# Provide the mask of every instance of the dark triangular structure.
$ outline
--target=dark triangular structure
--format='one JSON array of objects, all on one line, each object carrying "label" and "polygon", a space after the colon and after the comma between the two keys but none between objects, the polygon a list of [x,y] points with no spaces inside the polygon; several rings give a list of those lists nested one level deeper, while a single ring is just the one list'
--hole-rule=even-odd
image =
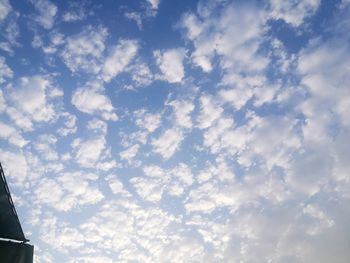
[{"label": "dark triangular structure", "polygon": [[0,164],[0,263],[33,263],[33,246],[25,243],[30,241],[26,239],[24,234],[13,203],[1,163]]}]

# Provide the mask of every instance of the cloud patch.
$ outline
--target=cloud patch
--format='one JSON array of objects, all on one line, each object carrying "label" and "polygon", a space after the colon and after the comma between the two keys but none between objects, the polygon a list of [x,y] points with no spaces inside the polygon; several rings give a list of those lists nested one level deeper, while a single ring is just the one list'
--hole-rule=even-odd
[{"label": "cloud patch", "polygon": [[186,55],[185,49],[181,48],[171,49],[163,51],[157,50],[153,53],[157,64],[161,72],[160,79],[167,81],[170,83],[178,83],[182,81],[185,76],[185,71],[183,63],[184,59]]},{"label": "cloud patch", "polygon": [[43,75],[35,75],[37,76],[21,77],[15,87],[7,86],[8,92],[6,98],[8,105],[6,108],[6,112],[13,121],[21,128],[27,130],[33,130],[33,122],[51,122],[57,120],[59,109],[59,105],[56,99],[63,95],[62,90],[54,85],[51,77]]},{"label": "cloud patch", "polygon": [[80,71],[88,73],[98,73],[101,68],[101,61],[105,47],[105,43],[108,33],[107,29],[102,27],[98,28],[94,28],[91,26],[87,26],[78,34],[67,37],[65,41],[65,45],[61,53],[61,56],[64,62],[70,70],[74,73],[76,73]]},{"label": "cloud patch", "polygon": [[120,40],[117,45],[113,46],[109,54],[105,60],[102,69],[102,79],[107,82],[109,82],[115,77],[122,72],[123,72],[128,65],[136,55],[139,47],[137,42],[133,40]]},{"label": "cloud patch", "polygon": [[86,84],[86,86],[78,88],[73,92],[71,101],[74,106],[79,110],[83,112],[88,114],[95,115],[95,114],[100,115],[103,119],[117,121],[118,117],[113,106],[109,97],[104,94],[104,89],[101,83],[97,82],[91,82]]},{"label": "cloud patch", "polygon": [[184,134],[183,133],[180,129],[175,128],[171,128],[163,132],[159,137],[152,140],[153,151],[156,153],[160,154],[164,159],[168,159],[175,154],[175,153],[179,148],[184,138]]},{"label": "cloud patch", "polygon": [[35,21],[40,25],[46,29],[50,29],[53,27],[58,10],[57,6],[48,0],[34,0],[36,1],[31,1],[38,13],[34,18]]}]

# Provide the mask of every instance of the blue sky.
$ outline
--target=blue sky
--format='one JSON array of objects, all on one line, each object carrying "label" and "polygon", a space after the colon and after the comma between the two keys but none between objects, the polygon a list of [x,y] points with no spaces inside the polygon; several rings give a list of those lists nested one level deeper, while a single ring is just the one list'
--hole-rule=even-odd
[{"label": "blue sky", "polygon": [[109,263],[118,262],[348,262],[350,238],[349,222],[350,218],[350,144],[350,40],[350,2],[346,0],[193,1],[148,0],[130,1],[98,1],[0,0],[0,157],[25,234],[35,246],[35,262]]}]

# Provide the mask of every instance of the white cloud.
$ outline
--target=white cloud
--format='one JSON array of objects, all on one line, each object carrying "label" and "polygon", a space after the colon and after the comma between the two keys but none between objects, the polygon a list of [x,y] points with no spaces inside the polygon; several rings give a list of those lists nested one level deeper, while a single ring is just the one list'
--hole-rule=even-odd
[{"label": "white cloud", "polygon": [[191,55],[192,62],[203,69],[204,73],[213,70],[213,60],[216,55],[219,55],[221,68],[230,71],[229,73],[236,72],[258,72],[262,70],[266,67],[268,60],[257,54],[264,29],[264,24],[266,20],[264,11],[249,3],[236,3],[227,5],[219,6],[218,2],[206,3],[203,2],[198,9],[198,15],[191,13],[186,14],[183,18],[181,24],[187,31],[187,37],[194,43],[194,50]]},{"label": "white cloud", "polygon": [[[102,171],[108,171],[112,169],[117,167],[116,161],[111,158],[111,151],[110,147],[107,147],[106,137],[107,125],[106,123],[97,119],[93,119],[88,122],[87,127],[86,127],[90,134],[89,138],[83,138],[79,137],[73,140],[71,144],[73,151],[74,159],[81,167],[88,168],[93,168],[98,169]],[[72,159],[70,153],[66,153],[61,156],[63,161],[69,161]]]},{"label": "white cloud", "polygon": [[[50,179],[46,178],[41,181],[35,190],[35,202],[39,204],[46,204],[58,210],[63,211],[68,211],[76,207],[95,204],[102,200],[104,196],[98,189],[97,187],[93,185],[93,181],[97,179],[97,176],[93,174],[84,174],[80,172],[73,172],[69,173],[65,173],[54,179]],[[51,191],[47,191],[48,188]]]},{"label": "white cloud", "polygon": [[152,202],[158,202],[161,200],[165,187],[162,180],[158,178],[151,178],[135,177],[130,180],[130,183],[133,185],[140,197],[147,201]]},{"label": "white cloud", "polygon": [[42,249],[38,246],[36,246],[35,261],[37,263],[52,263],[54,262],[52,254],[50,252],[41,250]]},{"label": "white cloud", "polygon": [[49,34],[49,41],[46,41],[46,40],[43,36],[38,33],[35,33],[32,41],[31,44],[33,48],[41,48],[44,53],[49,55],[54,54],[58,51],[58,48],[62,46],[65,42],[64,36],[63,34],[56,31],[54,31]]},{"label": "white cloud", "polygon": [[0,111],[1,113],[5,111],[6,107],[6,101],[4,97],[3,92],[4,91],[0,90]]},{"label": "white cloud", "polygon": [[151,17],[155,17],[157,15],[158,9],[160,2],[160,0],[146,0],[147,5],[142,9],[144,9],[144,13],[143,16],[147,18]]},{"label": "white cloud", "polygon": [[82,9],[77,9],[79,10],[70,10],[66,12],[62,15],[62,20],[65,22],[72,22],[84,20],[87,16],[86,11]]},{"label": "white cloud", "polygon": [[222,81],[222,84],[230,88],[225,89],[221,89],[218,94],[219,98],[225,103],[229,103],[237,110],[239,110],[246,105],[246,104],[253,96],[256,100],[256,104],[259,104],[259,106],[265,102],[270,102],[272,99],[267,95],[270,95],[269,89],[264,76],[260,75],[248,76],[244,77],[240,75],[236,74],[231,74],[225,76]]},{"label": "white cloud", "polygon": [[146,144],[148,140],[148,138],[149,132],[148,132],[145,130],[139,129],[141,130],[139,130],[129,133],[122,132],[119,134],[121,138],[121,145],[126,148],[127,147],[129,147],[135,144],[135,143],[140,144]]},{"label": "white cloud", "polygon": [[117,162],[114,160],[108,160],[110,161],[106,161],[100,162],[98,163],[96,168],[97,168],[103,171],[108,171],[114,168],[118,167]]},{"label": "white cloud", "polygon": [[153,81],[154,80],[154,76],[150,69],[149,68],[145,63],[137,61],[131,67],[130,72],[132,79],[134,82],[133,84],[137,87],[142,87],[150,85]]},{"label": "white cloud", "polygon": [[72,144],[72,148],[74,149],[76,162],[77,161],[82,167],[96,167],[96,165],[101,158],[106,147],[106,141],[104,137],[98,137],[94,138],[83,141],[80,139],[75,139]]},{"label": "white cloud", "polygon": [[100,134],[105,135],[107,134],[107,123],[103,121],[96,118],[95,118],[91,120],[90,120],[87,125],[87,129],[90,130],[94,131],[96,134]]},{"label": "white cloud", "polygon": [[38,23],[46,29],[50,29],[53,27],[56,15],[58,11],[58,10],[57,6],[48,0],[31,0],[32,3],[35,7],[38,12],[34,19]]},{"label": "white cloud", "polygon": [[223,112],[223,108],[215,104],[212,97],[211,97],[207,95],[203,95],[200,97],[201,109],[200,113],[197,119],[199,129],[204,129],[209,127],[220,117]]},{"label": "white cloud", "polygon": [[190,188],[189,193],[184,201],[184,205],[187,212],[191,213],[193,212],[212,213],[216,210],[224,207],[232,209],[234,211],[243,205],[253,200],[257,200],[257,196],[261,193],[259,188],[262,186],[255,182],[243,181],[238,181],[235,174],[227,161],[223,159],[217,158],[215,165],[209,162],[201,169],[195,177],[199,183]]},{"label": "white cloud", "polygon": [[[24,227],[40,252],[40,262],[257,262],[347,262],[349,253],[350,148],[349,143],[350,133],[349,44],[347,35],[342,36],[331,22],[325,38],[317,34],[325,28],[319,26],[315,32],[312,23],[302,38],[309,41],[301,42],[290,52],[276,39],[273,19],[283,19],[293,27],[302,26],[316,9],[306,7],[311,1],[278,2],[281,17],[271,15],[274,9],[272,5],[242,1],[200,1],[197,7],[183,16],[180,25],[186,28],[184,57],[177,62],[178,71],[172,71],[174,59],[165,55],[174,49],[155,51],[161,77],[154,75],[146,53],[138,54],[142,41],[138,42],[135,54],[122,61],[124,40],[110,45],[106,28],[82,27],[80,35],[66,36],[60,33],[60,24],[54,25],[54,32],[40,31],[41,48],[62,57],[74,74],[69,78],[76,87],[62,99],[62,92],[54,83],[65,83],[64,72],[12,80],[14,73],[9,73],[7,63],[13,67],[16,55],[2,61],[3,86],[0,90],[0,158],[21,217],[25,218]],[[136,88],[149,85],[155,79],[168,80],[162,85],[130,92],[122,88],[129,85]],[[158,10],[144,0],[138,11],[141,19],[152,19],[144,12]],[[45,72],[56,69],[55,58],[44,54],[48,65],[39,69]],[[194,65],[201,67],[185,73],[184,62],[188,55]],[[169,83],[188,83],[190,87],[179,87],[169,94]],[[117,106],[122,108],[122,121],[115,123]],[[74,12],[65,18],[65,10],[58,10],[62,19],[74,20]],[[339,3],[333,13],[348,11]],[[345,33],[347,25],[343,17],[339,25]],[[3,23],[4,29],[15,12],[11,12]],[[88,11],[98,19],[101,9]],[[64,27],[79,26],[81,22],[72,24],[63,23]],[[104,62],[110,59],[110,69],[104,69]],[[295,5],[297,11],[284,9]],[[30,66],[19,60],[24,69]]]},{"label": "white cloud", "polygon": [[[348,47],[342,40],[338,43],[331,42],[321,43],[316,41],[315,43],[301,53],[298,63],[298,69],[302,77],[302,83],[307,88],[311,95],[299,108],[308,119],[308,125],[305,126],[304,134],[309,139],[316,138],[314,139],[327,137],[327,130],[325,130],[327,123],[331,123],[334,118],[327,109],[334,111],[340,119],[341,125],[349,126],[350,124],[347,117],[350,112],[350,105],[347,99],[350,94],[347,86],[350,81],[347,70],[350,66],[349,61],[343,58],[349,55]],[[325,106],[320,108],[320,103]]]},{"label": "white cloud", "polygon": [[99,212],[80,226],[80,230],[86,238],[86,242],[85,246],[93,247],[96,251],[111,252],[117,253],[117,256],[113,258],[119,262],[137,261],[135,262],[147,262],[147,260],[154,262],[162,262],[163,255],[169,249],[167,245],[179,239],[178,235],[169,235],[172,225],[176,222],[176,218],[158,208],[150,207],[140,207],[133,199],[122,198],[121,199],[107,202],[100,207]]},{"label": "white cloud", "polygon": [[40,135],[38,139],[33,143],[34,147],[39,153],[42,159],[50,161],[57,161],[59,157],[57,152],[55,149],[57,141],[57,139],[55,136],[47,134],[42,134],[44,135]]},{"label": "white cloud", "polygon": [[317,10],[321,2],[320,0],[306,0],[298,2],[299,1],[290,1],[274,0],[270,0],[270,4],[271,10],[270,16],[274,19],[283,19],[287,23],[291,24],[293,26],[299,26],[303,23],[305,19],[313,15]]},{"label": "white cloud", "polygon": [[147,201],[152,202],[157,202],[161,201],[162,197],[166,193],[171,196],[180,196],[192,185],[194,181],[192,173],[190,167],[183,163],[179,163],[178,165],[170,169],[165,170],[158,166],[154,165],[147,166],[143,167],[144,177],[135,177],[130,180],[130,182],[136,190],[140,197]]},{"label": "white cloud", "polygon": [[65,196],[61,201],[65,209],[71,208],[75,206],[84,205],[88,205],[95,204],[102,200],[104,196],[97,187],[92,185],[91,181],[97,180],[97,176],[93,175],[86,175],[79,172],[73,173],[67,173],[60,177],[56,179],[63,187],[68,193]]},{"label": "white cloud", "polygon": [[7,113],[16,123],[20,128],[31,130],[34,122],[53,121],[58,117],[58,106],[52,101],[62,95],[62,91],[54,86],[53,82],[49,77],[40,75],[29,77],[21,77],[17,86],[8,88],[8,102],[11,102],[15,106],[6,108]]},{"label": "white cloud", "polygon": [[192,122],[191,118],[191,114],[195,107],[193,103],[189,101],[181,100],[174,100],[166,104],[172,106],[174,111],[175,117],[175,122],[179,127],[188,128],[192,128],[193,123]]},{"label": "white cloud", "polygon": [[303,213],[318,221],[316,225],[307,231],[311,235],[316,235],[322,232],[326,229],[333,226],[335,222],[331,219],[327,217],[327,216],[318,206],[313,204],[309,204],[303,209]]},{"label": "white cloud", "polygon": [[218,189],[213,188],[212,184],[206,183],[199,187],[195,190],[192,190],[189,195],[189,199],[186,203],[185,205],[186,211],[190,212],[194,212],[198,211],[206,213],[210,213],[211,212],[217,208],[217,203],[216,205],[215,198],[216,198]]},{"label": "white cloud", "polygon": [[347,185],[345,178],[348,177],[345,172],[347,166],[342,160],[347,157],[347,152],[341,149],[338,142],[343,141],[346,133],[350,124],[347,117],[350,112],[350,103],[347,102],[350,95],[348,88],[350,81],[346,68],[349,68],[349,62],[345,57],[349,56],[348,45],[341,38],[335,42],[331,40],[321,42],[318,40],[311,41],[309,46],[303,50],[300,54],[298,62],[298,70],[301,76],[301,82],[308,95],[298,107],[299,112],[305,117],[305,122],[302,127],[303,143],[302,151],[295,156],[286,176],[287,181],[295,190],[308,195],[312,195],[321,191],[326,184],[332,179],[336,180],[337,188],[342,192],[340,184]]},{"label": "white cloud", "polygon": [[345,129],[339,133],[336,139],[335,139],[332,151],[332,157],[334,158],[335,164],[333,171],[333,176],[337,181],[342,182],[341,186],[345,186],[348,184],[344,182],[350,182],[348,179],[349,177],[350,162],[348,162],[348,158],[350,157],[350,149],[347,144],[348,138],[350,135],[350,131],[349,129]]},{"label": "white cloud", "polygon": [[186,28],[187,32],[186,36],[190,40],[194,42],[196,48],[194,52],[192,53],[191,58],[195,65],[201,67],[204,72],[210,72],[213,68],[211,60],[212,60],[214,56],[213,51],[214,47],[212,46],[212,42],[207,41],[204,37],[200,40],[200,35],[205,31],[206,36],[214,39],[212,35],[207,32],[207,25],[200,22],[197,16],[191,13],[187,13],[187,14],[183,16],[181,23],[182,27]]},{"label": "white cloud", "polygon": [[84,244],[84,238],[77,228],[72,227],[64,221],[64,223],[55,216],[50,213],[46,213],[45,217],[43,217],[42,222],[39,229],[40,237],[41,241],[49,245],[56,250],[62,251],[63,253],[67,253],[69,249],[75,249],[81,248]]},{"label": "white cloud", "polygon": [[163,194],[167,187],[167,183],[169,179],[164,170],[160,167],[154,165],[143,167],[143,172],[148,177],[135,177],[129,180],[133,186],[140,197],[147,201],[152,202],[159,202],[161,199]]},{"label": "white cloud", "polygon": [[[56,181],[52,179],[44,178],[40,183],[36,189],[35,192],[36,199],[41,203],[44,204],[49,204],[53,205],[55,204],[59,204],[63,196],[64,192],[62,188]],[[46,189],[50,189],[49,191]]]},{"label": "white cloud", "polygon": [[27,116],[18,110],[14,107],[6,107],[6,112],[11,120],[19,127],[27,131],[29,131],[33,130],[33,123],[29,116]]},{"label": "white cloud", "polygon": [[189,40],[193,40],[195,39],[199,36],[201,32],[204,28],[198,19],[197,16],[191,13],[186,13],[183,17],[181,21],[181,25],[187,29],[187,38],[191,39]]},{"label": "white cloud", "polygon": [[[196,178],[199,184],[193,187],[184,204],[187,212],[200,215],[193,223],[200,234],[213,251],[213,260],[208,262],[224,261],[228,256],[230,260],[253,262],[257,257],[269,262],[299,261],[318,262],[327,262],[340,258],[330,248],[339,247],[344,254],[341,230],[344,219],[334,220],[338,212],[346,214],[343,203],[348,203],[348,166],[345,161],[349,154],[346,145],[349,123],[345,117],[348,109],[345,101],[349,96],[347,88],[349,81],[344,69],[348,69],[348,46],[338,41],[330,43],[313,40],[309,47],[300,53],[298,68],[303,88],[307,91],[299,100],[304,100],[295,112],[291,111],[258,116],[248,111],[244,118],[235,123],[230,116],[222,112],[205,126],[203,143],[210,147],[213,153],[223,155],[225,149],[232,147],[236,151],[231,151],[228,157],[238,161],[240,167],[245,169],[236,177],[223,185],[218,182],[218,176],[223,172],[217,172],[215,167],[200,172]],[[238,92],[219,92],[219,98],[226,103],[232,103],[236,109],[242,108],[251,97],[256,108],[264,103],[274,101],[275,88],[267,89],[268,96],[259,97],[265,89],[255,90],[254,86],[265,88],[265,81],[256,79],[256,84],[244,82],[244,85],[253,87],[245,98],[240,98]],[[221,208],[227,207],[230,219],[222,218],[222,223],[210,222],[211,217],[220,222]],[[270,235],[269,226],[273,226],[277,235]],[[300,112],[305,116],[305,121],[298,121]],[[333,204],[333,197],[340,201]],[[217,107],[222,106],[210,100]],[[233,90],[238,89],[235,83]]]},{"label": "white cloud", "polygon": [[104,256],[98,256],[92,255],[94,256],[77,257],[74,261],[69,261],[71,262],[78,263],[82,262],[87,263],[113,263],[113,260],[111,258]]},{"label": "white cloud", "polygon": [[49,80],[41,76],[35,76],[31,78],[21,78],[20,84],[18,89],[12,90],[11,95],[11,99],[22,112],[30,115],[35,120],[41,121],[45,120],[47,121],[51,119],[54,113],[52,107],[46,107],[46,91],[50,84]]},{"label": "white cloud", "polygon": [[135,21],[135,22],[140,30],[142,29],[142,18],[140,13],[134,12],[128,12],[124,14],[127,19]]},{"label": "white cloud", "polygon": [[9,54],[13,54],[13,51],[11,47],[10,43],[6,42],[0,42],[0,49],[9,53]]},{"label": "white cloud", "polygon": [[187,262],[185,261],[194,262],[202,262],[206,261],[204,247],[199,241],[193,238],[182,238],[175,241],[165,247],[160,254],[160,258],[162,259],[162,262]]},{"label": "white cloud", "polygon": [[69,112],[65,112],[61,114],[61,116],[64,120],[64,126],[58,129],[57,132],[62,136],[67,136],[68,134],[72,134],[76,132],[77,130],[76,121],[77,123],[77,117],[74,115],[69,113]]},{"label": "white cloud", "polygon": [[151,8],[155,10],[158,9],[159,3],[160,5],[160,0],[146,0],[151,6]]},{"label": "white cloud", "polygon": [[177,166],[170,171],[171,175],[179,180],[183,185],[187,187],[192,185],[193,183],[193,176],[189,166],[183,163],[179,163]]},{"label": "white cloud", "polygon": [[13,152],[4,150],[0,150],[0,156],[1,162],[5,172],[6,176],[10,178],[14,181],[16,185],[25,186],[26,181],[32,179],[36,178],[36,174],[30,173],[30,171],[26,157],[23,153],[24,152]]},{"label": "white cloud", "polygon": [[19,17],[20,13],[13,8],[8,0],[2,0],[0,3],[0,16],[1,34],[0,49],[6,52],[11,56],[14,55],[14,47],[19,46],[18,37],[20,33],[20,28],[18,22]]},{"label": "white cloud", "polygon": [[0,121],[0,138],[2,138],[8,140],[9,142],[10,143],[18,147],[24,147],[30,141],[25,140],[22,136],[15,128],[4,123]]},{"label": "white cloud", "polygon": [[5,19],[12,9],[12,8],[8,0],[1,0],[0,3],[0,21]]},{"label": "white cloud", "polygon": [[125,17],[130,20],[135,22],[138,27],[139,30],[142,30],[143,26],[143,20],[149,19],[154,17],[156,16],[158,11],[158,7],[160,3],[160,0],[145,0],[146,4],[142,3],[140,12],[127,12],[125,13]]},{"label": "white cloud", "polygon": [[130,179],[130,182],[133,186],[140,197],[147,201],[152,202],[159,202],[163,195],[164,191],[166,191],[167,185],[166,185],[169,180],[169,178],[166,173],[161,167],[154,165],[143,167],[143,171],[146,177],[135,177]]},{"label": "white cloud", "polygon": [[73,93],[71,102],[77,109],[83,112],[94,115],[100,115],[103,119],[108,120],[117,120],[118,118],[116,114],[113,106],[110,99],[105,95],[103,93],[104,89],[100,82],[91,82],[82,87],[76,89]]},{"label": "white cloud", "polygon": [[237,89],[224,89],[220,90],[219,95],[222,100],[227,103],[231,103],[235,109],[240,110],[247,102],[252,96],[252,91],[249,89],[241,89],[235,88]]},{"label": "white cloud", "polygon": [[67,37],[65,46],[61,54],[61,56],[64,62],[71,71],[75,73],[75,72],[82,71],[88,73],[93,73],[97,74],[100,70],[102,61],[101,61],[105,47],[105,43],[107,35],[107,29],[102,27],[95,28],[88,26],[83,29],[79,34]]},{"label": "white cloud", "polygon": [[[264,13],[256,7],[252,6],[243,6],[242,7],[238,6],[232,6],[226,9],[221,20],[218,25],[218,32],[222,32],[223,36],[218,38],[216,45],[216,51],[221,57],[221,67],[224,69],[229,69],[233,71],[249,72],[258,72],[264,69],[269,61],[266,58],[259,55],[258,51],[264,30],[263,28],[265,20]],[[239,35],[239,38],[235,38],[234,35]],[[228,27],[227,25],[233,25]]]},{"label": "white cloud", "polygon": [[232,167],[228,161],[223,158],[218,158],[214,161],[216,161],[216,166],[211,164],[212,163],[207,163],[207,167],[203,171],[210,174],[214,178],[212,179],[218,180],[221,182],[232,182],[234,181],[236,176],[234,171],[233,171]]},{"label": "white cloud", "polygon": [[[233,145],[238,142],[233,140],[234,137],[232,133],[234,125],[234,122],[232,118],[227,118],[221,117],[221,118],[217,120],[215,124],[212,125],[204,132],[203,137],[203,145],[207,147],[210,147],[211,152],[214,153],[219,154],[217,153],[222,153],[228,148],[233,147]],[[242,140],[242,138],[239,139]]]},{"label": "white cloud", "polygon": [[154,132],[161,124],[161,114],[157,113],[151,114],[153,113],[146,112],[146,110],[142,109],[135,111],[134,114],[136,118],[136,122],[135,120],[136,125],[147,130],[150,133]]},{"label": "white cloud", "polygon": [[182,48],[178,48],[176,49],[171,49],[164,51],[163,52],[158,50],[154,52],[154,56],[156,60],[156,62],[162,74],[159,79],[163,79],[171,83],[178,83],[182,81],[185,75],[184,64],[183,66],[183,61],[186,55],[186,51]]},{"label": "white cloud", "polygon": [[294,156],[291,166],[287,171],[286,181],[294,188],[298,191],[310,195],[312,195],[318,192],[322,186],[322,185],[326,183],[328,177],[331,175],[333,162],[328,153],[328,149],[317,147],[318,146],[307,149],[305,149],[304,152]]},{"label": "white cloud", "polygon": [[124,188],[123,183],[119,180],[118,180],[116,176],[111,176],[113,175],[106,177],[106,179],[110,188],[113,193],[117,195],[118,194],[128,197],[129,196],[131,196],[131,194]]},{"label": "white cloud", "polygon": [[[272,169],[274,165],[281,167],[285,167],[290,158],[290,154],[299,148],[301,144],[299,134],[298,136],[297,130],[298,122],[287,117],[274,116],[270,116],[261,119],[257,119],[254,127],[249,137],[249,146],[245,146],[250,150],[262,158],[266,163],[268,169]],[[243,152],[242,156],[244,156]]]},{"label": "white cloud", "polygon": [[179,129],[175,128],[172,128],[167,130],[156,139],[153,139],[151,143],[153,147],[153,151],[156,153],[160,154],[164,159],[169,159],[179,148],[184,138],[183,132]]},{"label": "white cloud", "polygon": [[133,163],[134,159],[134,158],[137,154],[139,150],[140,146],[141,145],[136,144],[123,151],[119,154],[121,158],[121,159],[126,160],[129,164]]},{"label": "white cloud", "polygon": [[109,55],[104,62],[102,69],[102,79],[107,82],[109,82],[119,74],[125,70],[128,65],[136,55],[139,47],[137,42],[133,40],[126,40],[124,39],[119,41],[117,45],[113,46],[111,50]]},{"label": "white cloud", "polygon": [[7,79],[12,78],[13,74],[13,72],[8,66],[5,61],[5,59],[4,57],[0,57],[0,84],[3,84],[6,80]]}]

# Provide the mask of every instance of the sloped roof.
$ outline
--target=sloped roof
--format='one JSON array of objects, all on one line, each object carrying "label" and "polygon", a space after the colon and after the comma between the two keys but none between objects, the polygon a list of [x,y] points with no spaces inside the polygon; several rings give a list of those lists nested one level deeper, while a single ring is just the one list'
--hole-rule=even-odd
[{"label": "sloped roof", "polygon": [[25,237],[19,220],[12,200],[9,190],[1,163],[0,164],[0,238],[11,239],[21,241],[29,241]]}]

